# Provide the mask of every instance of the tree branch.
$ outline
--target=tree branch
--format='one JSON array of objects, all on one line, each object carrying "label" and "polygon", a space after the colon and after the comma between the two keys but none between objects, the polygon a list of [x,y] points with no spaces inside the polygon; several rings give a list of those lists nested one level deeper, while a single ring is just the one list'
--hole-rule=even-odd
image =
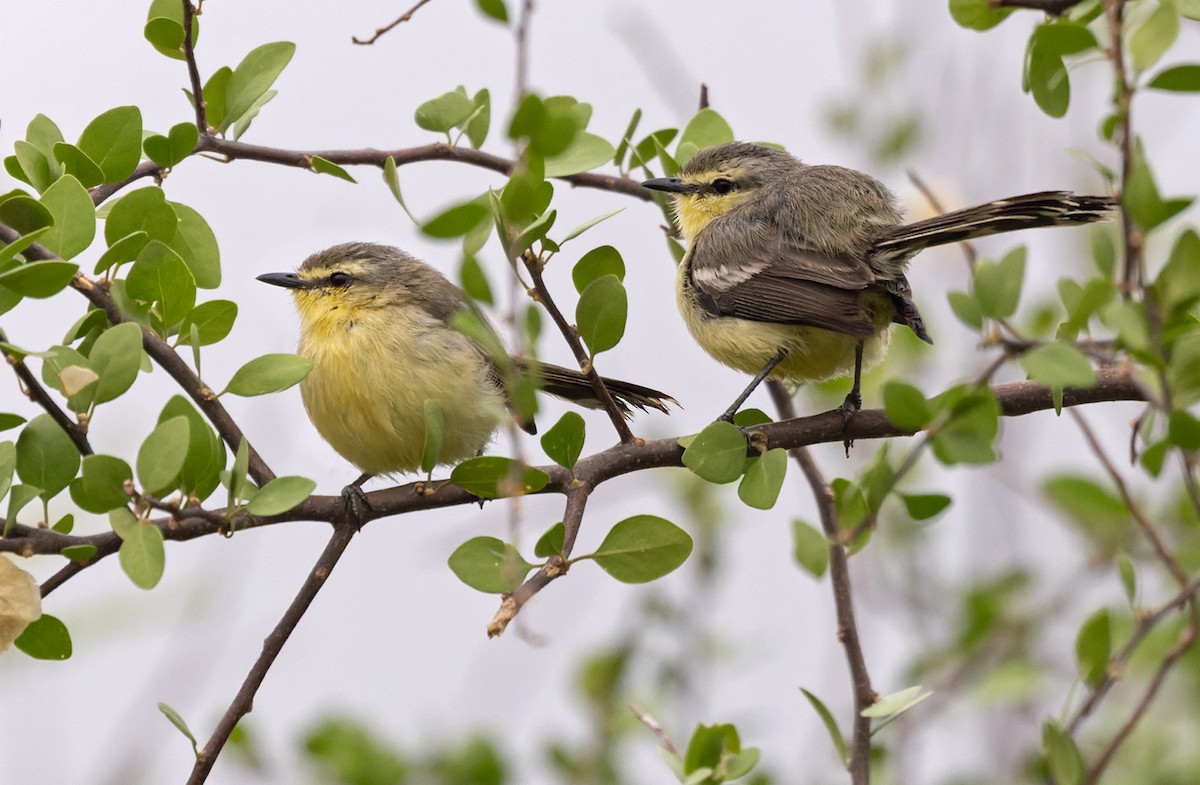
[{"label": "tree branch", "polygon": [[417,0],[419,1],[398,18],[389,24],[383,27],[377,28],[372,36],[367,39],[361,39],[356,36],[352,36],[352,43],[359,45],[371,45],[382,36],[389,32],[402,23],[409,21],[415,12],[428,3],[431,0]]},{"label": "tree branch", "polygon": [[568,322],[558,307],[545,284],[542,273],[543,262],[530,252],[526,252],[522,259],[531,276],[537,300],[548,312],[573,353],[580,368],[586,376],[614,427],[621,442],[625,444],[633,443],[635,439],[625,418],[581,343],[578,330]]},{"label": "tree branch", "polygon": [[[825,481],[819,468],[806,448],[798,445],[788,451],[800,467],[813,493],[824,533],[829,542],[829,569],[838,623],[837,636],[844,648],[851,676],[854,705],[853,731],[848,766],[854,785],[868,785],[870,772],[870,719],[861,713],[873,704],[878,697],[871,685],[854,613],[847,551],[841,541],[832,489]],[[784,385],[776,380],[768,380],[768,389],[781,418],[794,419],[796,415],[794,404]]]},{"label": "tree branch", "polygon": [[193,6],[191,0],[181,0],[183,7],[183,21],[184,33],[183,50],[192,89],[195,114],[195,120],[198,132],[201,137],[207,136],[209,132],[206,117],[206,104],[203,92],[203,88],[195,56],[192,28],[196,10]]},{"label": "tree branch", "polygon": [[49,395],[23,361],[6,352],[4,356],[13,369],[21,384],[22,392],[34,403],[50,415],[59,426],[69,437],[81,455],[91,455],[93,451],[85,432],[78,422],[66,414]]},{"label": "tree branch", "polygon": [[1059,16],[1084,0],[988,0],[988,6],[995,8],[1021,8],[1041,11],[1054,16]]},{"label": "tree branch", "polygon": [[234,699],[217,725],[208,741],[198,755],[192,772],[187,781],[188,785],[197,785],[206,781],[221,750],[241,718],[251,711],[254,697],[263,680],[291,634],[323,585],[358,529],[353,525],[335,526],[330,540],[298,593],[270,635],[265,639],[262,652],[252,667]]}]

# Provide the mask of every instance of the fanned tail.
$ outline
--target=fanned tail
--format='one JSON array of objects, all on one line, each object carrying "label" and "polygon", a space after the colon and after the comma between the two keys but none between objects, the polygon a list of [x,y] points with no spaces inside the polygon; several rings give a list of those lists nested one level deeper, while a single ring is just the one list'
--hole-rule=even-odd
[{"label": "fanned tail", "polygon": [[[580,371],[545,363],[536,365],[541,380],[540,389],[547,393],[587,408],[601,408],[601,404],[586,376]],[[652,408],[669,414],[668,404],[679,405],[671,396],[651,388],[625,381],[601,377],[625,417],[631,417],[631,407],[644,411]],[[524,367],[528,366],[528,361],[521,359],[520,364]]]}]

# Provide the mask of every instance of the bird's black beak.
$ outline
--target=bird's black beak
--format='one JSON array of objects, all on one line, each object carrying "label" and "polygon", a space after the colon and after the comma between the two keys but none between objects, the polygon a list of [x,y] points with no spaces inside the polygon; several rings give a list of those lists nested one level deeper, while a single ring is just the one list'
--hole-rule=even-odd
[{"label": "bird's black beak", "polygon": [[680,179],[676,178],[665,177],[652,179],[642,182],[642,186],[649,189],[673,193],[689,194],[696,192],[696,186],[685,183]]},{"label": "bird's black beak", "polygon": [[269,273],[257,276],[257,280],[273,285],[298,290],[303,290],[312,288],[313,284],[301,278],[297,273],[291,272],[285,273]]}]

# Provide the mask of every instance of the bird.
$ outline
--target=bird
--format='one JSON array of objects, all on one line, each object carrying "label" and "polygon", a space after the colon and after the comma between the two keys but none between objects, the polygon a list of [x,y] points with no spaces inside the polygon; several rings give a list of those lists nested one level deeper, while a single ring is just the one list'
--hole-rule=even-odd
[{"label": "bird", "polygon": [[[452,464],[480,453],[512,409],[507,381],[515,374],[534,374],[541,390],[585,407],[601,407],[589,379],[580,371],[502,354],[499,341],[483,317],[491,348],[452,326],[456,315],[474,310],[462,291],[433,267],[396,247],[369,242],[349,242],[309,255],[296,272],[266,273],[256,280],[291,290],[300,319],[299,354],[312,362],[312,369],[299,385],[306,412],[323,439],[363,474],[346,489],[358,489],[371,476],[409,473],[420,469],[426,434],[425,400],[436,401],[444,416],[444,433],[437,465]],[[630,416],[630,408],[667,410],[674,399],[658,390],[618,380],[603,379],[623,415]],[[530,433],[537,432],[532,419],[517,417],[518,426]]]},{"label": "bird", "polygon": [[908,224],[902,223],[895,196],[882,182],[863,172],[835,165],[808,165],[781,149],[757,143],[732,142],[701,149],[683,165],[677,176],[645,180],[643,187],[671,194],[677,227],[688,246],[676,275],[676,302],[690,333],[706,352],[721,363],[754,376],[751,383],[719,419],[730,420],[761,381],[769,377],[800,384],[853,374],[853,387],[840,408],[847,421],[861,406],[861,373],[884,357],[892,324],[906,325],[919,339],[932,344],[905,274],[909,261],[924,248],[1028,228],[1084,224],[1104,219],[1116,204],[1108,196],[1080,196],[1067,191],[1046,191],[997,200]]}]

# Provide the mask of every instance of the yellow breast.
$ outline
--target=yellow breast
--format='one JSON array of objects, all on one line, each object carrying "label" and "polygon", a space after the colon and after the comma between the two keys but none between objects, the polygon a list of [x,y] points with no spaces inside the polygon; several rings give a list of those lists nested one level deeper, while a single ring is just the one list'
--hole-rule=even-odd
[{"label": "yellow breast", "polygon": [[296,298],[303,325],[299,353],[313,362],[313,370],[301,384],[302,398],[310,418],[321,435],[337,452],[368,475],[417,471],[425,440],[424,400],[437,401],[445,416],[445,435],[439,463],[451,463],[476,454],[485,446],[504,415],[504,399],[500,390],[488,379],[486,363],[466,338],[416,307],[389,306],[351,309],[328,305],[305,292]]}]

